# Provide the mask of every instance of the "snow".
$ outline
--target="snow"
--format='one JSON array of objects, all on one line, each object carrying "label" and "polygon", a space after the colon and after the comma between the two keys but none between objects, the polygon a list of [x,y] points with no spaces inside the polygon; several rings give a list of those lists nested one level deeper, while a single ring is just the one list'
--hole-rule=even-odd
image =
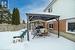
[{"label": "snow", "polygon": [[58,14],[51,13],[45,12],[30,12],[26,13],[27,15],[30,14],[36,15],[34,14],[39,15],[50,15],[61,16]]},{"label": "snow", "polygon": [[0,32],[0,50],[75,50],[75,42],[73,42],[69,40],[62,37],[58,38],[56,37],[58,36],[51,33],[50,32],[50,36],[42,37],[35,37],[33,40],[32,37],[31,32],[29,33],[30,35],[30,39],[29,43],[26,39],[26,35],[23,42],[14,43],[12,42],[13,40],[13,36],[20,35],[22,32],[23,31],[26,29],[23,29],[19,31],[9,32],[11,31],[7,32]]}]

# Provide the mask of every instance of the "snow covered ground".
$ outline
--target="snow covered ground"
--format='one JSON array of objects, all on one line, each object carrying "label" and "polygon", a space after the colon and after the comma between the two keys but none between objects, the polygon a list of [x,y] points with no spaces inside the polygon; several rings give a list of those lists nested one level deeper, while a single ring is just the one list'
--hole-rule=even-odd
[{"label": "snow covered ground", "polygon": [[[14,43],[12,42],[13,41],[13,36],[20,35],[22,33],[22,31],[24,31],[26,29],[20,30],[20,31],[14,31],[14,32],[10,32],[10,31],[9,32],[0,32],[0,50],[75,50],[75,42],[73,42],[64,38],[63,37],[57,38],[57,35],[55,35],[50,33],[50,36],[48,36],[44,38],[44,37],[36,37],[34,39],[32,39],[32,35],[30,34],[30,41],[29,42],[26,40],[26,35],[24,39],[24,42],[18,42],[18,43]],[[31,33],[31,32],[30,33]]]}]

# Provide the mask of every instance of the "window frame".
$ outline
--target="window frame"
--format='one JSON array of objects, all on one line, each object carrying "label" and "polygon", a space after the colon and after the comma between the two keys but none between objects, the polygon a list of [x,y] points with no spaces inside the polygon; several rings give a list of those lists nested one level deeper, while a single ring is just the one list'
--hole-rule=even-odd
[{"label": "window frame", "polygon": [[49,9],[48,7],[48,12],[51,13],[52,11],[52,5]]},{"label": "window frame", "polygon": [[[53,24],[49,24],[48,28],[51,29],[53,29]],[[51,25],[51,26],[50,27],[50,25]]]},{"label": "window frame", "polygon": [[69,19],[71,20],[67,20],[66,23],[66,32],[75,34],[75,32],[69,31],[68,28],[68,23],[75,23],[75,19]]},{"label": "window frame", "polygon": [[48,12],[50,13],[51,12],[49,7]]}]

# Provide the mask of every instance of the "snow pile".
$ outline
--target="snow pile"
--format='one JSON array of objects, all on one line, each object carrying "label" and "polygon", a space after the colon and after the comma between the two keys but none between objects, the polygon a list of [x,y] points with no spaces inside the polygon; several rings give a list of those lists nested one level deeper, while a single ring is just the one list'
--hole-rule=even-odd
[{"label": "snow pile", "polygon": [[[50,36],[47,36],[47,37],[35,37],[34,39],[32,39],[32,35],[30,34],[30,41],[29,42],[26,40],[26,36],[25,36],[25,39],[24,42],[21,43],[21,42],[18,42],[18,43],[12,43],[13,40],[13,38],[12,38],[13,36],[21,34],[23,30],[25,30],[25,29],[19,31],[15,31],[15,32],[0,32],[0,50],[5,49],[5,50],[75,50],[75,42],[73,42],[62,37],[59,38],[57,38],[57,36],[53,34],[50,34]],[[30,33],[31,33],[31,32]]]}]

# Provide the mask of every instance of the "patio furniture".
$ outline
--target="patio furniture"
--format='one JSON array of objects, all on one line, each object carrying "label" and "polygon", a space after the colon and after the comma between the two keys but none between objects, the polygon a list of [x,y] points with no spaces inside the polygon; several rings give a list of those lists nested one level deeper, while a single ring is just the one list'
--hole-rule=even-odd
[{"label": "patio furniture", "polygon": [[42,28],[44,29],[40,29],[40,33],[42,33],[38,36],[47,36],[48,34],[48,32],[46,28]]},{"label": "patio furniture", "polygon": [[37,30],[34,31],[33,38],[32,38],[33,40],[36,35],[37,37],[40,30],[35,29]]},{"label": "patio furniture", "polygon": [[20,36],[16,36],[12,37],[14,38],[13,43],[20,42],[22,42],[24,38],[24,37],[26,34],[27,30],[23,31],[23,32]]},{"label": "patio furniture", "polygon": [[34,35],[32,39],[34,39],[35,36],[41,36],[39,37],[43,36],[47,36],[48,34],[48,33],[47,29],[42,26],[40,26],[36,27],[36,28],[33,35]]}]

